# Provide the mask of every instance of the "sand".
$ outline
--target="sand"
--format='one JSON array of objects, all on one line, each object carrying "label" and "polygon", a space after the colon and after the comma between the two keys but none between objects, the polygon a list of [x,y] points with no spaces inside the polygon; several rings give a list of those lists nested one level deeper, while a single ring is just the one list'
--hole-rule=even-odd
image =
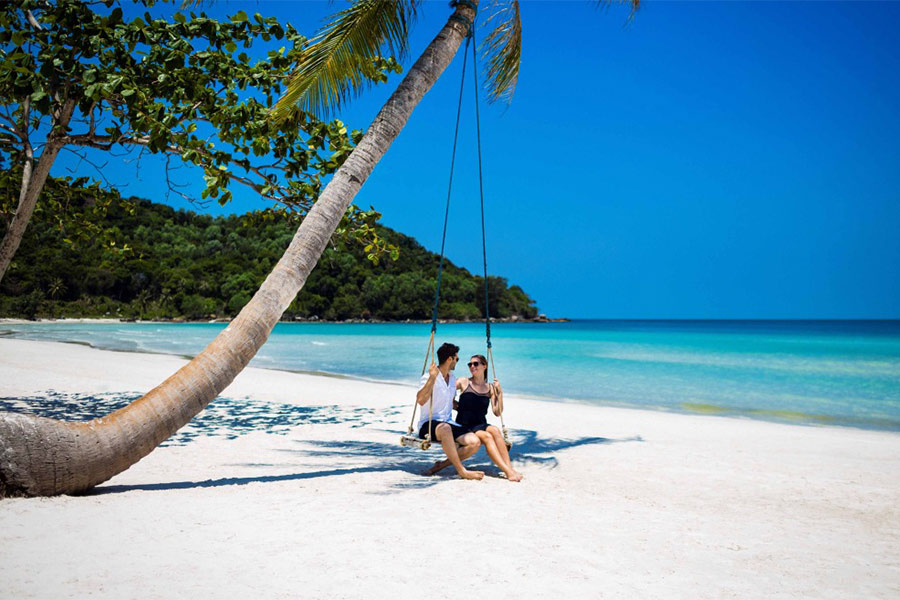
[{"label": "sand", "polygon": [[[520,484],[504,480],[481,451],[470,463],[488,473],[482,482],[461,481],[450,471],[436,478],[419,475],[439,454],[399,447],[398,440],[410,418],[414,390],[410,387],[247,368],[209,410],[235,403],[307,406],[316,419],[229,437],[223,428],[196,431],[194,437],[159,449],[88,496],[0,500],[0,598],[247,598],[523,597],[528,598],[900,598],[900,433],[788,425],[724,417],[700,416],[538,401],[507,394],[507,424],[513,429],[515,465],[526,477]],[[30,398],[78,393],[113,397],[147,391],[185,362],[170,356],[107,352],[71,344],[2,339],[0,343],[0,397]]]}]

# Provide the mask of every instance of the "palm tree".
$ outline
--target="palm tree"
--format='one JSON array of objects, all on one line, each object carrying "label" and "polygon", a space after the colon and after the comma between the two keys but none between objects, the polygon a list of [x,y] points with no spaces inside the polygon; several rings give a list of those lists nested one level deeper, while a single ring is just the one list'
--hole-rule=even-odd
[{"label": "palm tree", "polygon": [[[66,422],[28,415],[0,413],[0,495],[50,495],[85,491],[133,465],[189,421],[230,384],[267,339],[274,326],[301,289],[356,193],[408,121],[412,111],[455,56],[475,17],[477,0],[458,0],[449,19],[408,72],[341,168],[337,171],[299,227],[289,247],[249,303],[204,351],[146,395],[110,415],[85,423]],[[314,39],[297,70],[281,106],[296,102],[313,111],[333,110],[344,100],[360,90],[362,70],[384,45],[400,56],[405,53],[409,27],[421,2],[413,0],[356,0]],[[494,14],[504,14],[511,19],[499,22],[486,41],[492,97],[501,98],[511,95],[517,77],[520,32],[517,1]]]},{"label": "palm tree", "polygon": [[135,301],[138,306],[139,310],[139,319],[143,319],[146,311],[147,305],[151,298],[151,293],[145,287],[135,296]]},{"label": "palm tree", "polygon": [[61,278],[54,278],[51,282],[48,287],[48,293],[52,299],[56,299],[64,294],[67,288],[64,282]]}]

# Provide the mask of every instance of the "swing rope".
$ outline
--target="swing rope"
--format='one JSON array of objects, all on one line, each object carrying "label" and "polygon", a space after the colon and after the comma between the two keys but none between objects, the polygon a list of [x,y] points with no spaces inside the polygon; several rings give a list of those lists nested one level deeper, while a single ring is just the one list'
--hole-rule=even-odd
[{"label": "swing rope", "polygon": [[[473,60],[473,82],[475,106],[477,150],[478,162],[478,173],[482,234],[484,293],[486,341],[486,357],[491,365],[493,380],[497,380],[495,364],[492,352],[488,273],[487,266],[485,213],[484,208],[482,153],[480,126],[480,116],[478,90],[477,61],[475,57],[474,28],[469,33],[473,40],[472,48]],[[500,416],[502,432],[506,445],[510,446],[508,434],[501,409]],[[486,382],[493,392],[493,383]],[[487,380],[487,372],[484,379]]]},{"label": "swing rope", "polygon": [[[454,171],[462,106],[468,51],[472,37],[473,27],[470,27],[466,40],[458,104],[450,166],[450,172],[442,235],[442,239],[439,266],[432,313],[432,324],[429,342],[422,371],[423,376],[427,370],[429,357],[434,361],[434,340],[437,326],[443,263],[444,265],[446,236],[448,223]],[[425,441],[430,444],[433,437],[433,402],[431,398],[428,402],[429,410],[429,432]],[[413,406],[413,411],[408,431],[409,435],[413,435],[415,418],[418,402]]]},{"label": "swing rope", "polygon": [[441,280],[445,254],[445,246],[451,197],[456,154],[464,88],[466,66],[468,54],[468,50],[472,37],[470,28],[470,32],[466,39],[466,47],[464,53],[463,69],[460,88],[458,105],[450,165],[450,172],[442,235],[442,240],[439,267],[432,314],[432,335],[436,332],[440,294]]},{"label": "swing rope", "polygon": [[[450,165],[450,172],[442,235],[440,258],[432,314],[432,326],[422,371],[423,376],[427,370],[429,359],[435,361],[434,353],[442,273],[445,255],[445,247],[456,154],[463,99],[469,46],[471,46],[473,58],[473,81],[475,106],[479,188],[481,214],[485,304],[486,354],[492,370],[493,378],[497,379],[492,350],[490,313],[486,250],[486,232],[484,212],[483,174],[478,91],[477,61],[475,56],[474,27],[472,23],[464,23],[469,27],[466,39],[459,96]],[[425,439],[421,440],[413,435],[418,402],[414,402],[413,410],[407,436],[400,438],[403,445],[415,445],[422,449],[430,447],[433,436],[433,399],[428,401],[429,409],[429,431]],[[507,446],[511,446],[501,410],[500,416],[503,436]],[[457,0],[463,3],[475,10],[474,4],[469,0]],[[494,385],[489,383],[492,391]]]}]

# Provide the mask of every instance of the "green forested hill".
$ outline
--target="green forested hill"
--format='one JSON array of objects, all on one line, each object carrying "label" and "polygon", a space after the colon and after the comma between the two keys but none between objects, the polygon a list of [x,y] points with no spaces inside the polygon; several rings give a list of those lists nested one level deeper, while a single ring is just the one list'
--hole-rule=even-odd
[{"label": "green forested hill", "polygon": [[[199,319],[231,317],[246,303],[288,245],[298,224],[288,217],[276,216],[269,220],[236,216],[216,218],[134,198],[136,209],[131,214],[113,202],[107,213],[104,226],[111,229],[119,247],[127,243],[129,251],[111,249],[106,242],[82,240],[70,245],[55,215],[36,212],[11,268],[0,284],[0,317],[110,317],[156,319],[178,318]],[[360,319],[402,320],[430,318],[439,258],[409,237],[379,225],[378,233],[401,250],[396,262],[385,256],[377,266],[367,259],[363,247],[351,241],[326,250],[302,291],[285,314],[285,318]],[[450,319],[477,319],[483,316],[483,279],[445,261],[439,317]],[[489,277],[492,317],[535,318],[537,311],[533,302],[519,286],[508,286],[505,278]],[[6,227],[0,222],[0,235]]]}]

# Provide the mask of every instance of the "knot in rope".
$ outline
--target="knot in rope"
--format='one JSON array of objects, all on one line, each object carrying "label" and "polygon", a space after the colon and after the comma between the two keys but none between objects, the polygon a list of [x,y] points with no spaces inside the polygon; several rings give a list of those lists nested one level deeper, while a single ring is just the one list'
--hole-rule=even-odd
[{"label": "knot in rope", "polygon": [[472,30],[474,26],[474,22],[471,20],[457,13],[450,14],[450,20],[456,21],[462,24],[466,27],[466,35],[469,39],[472,35]]}]

